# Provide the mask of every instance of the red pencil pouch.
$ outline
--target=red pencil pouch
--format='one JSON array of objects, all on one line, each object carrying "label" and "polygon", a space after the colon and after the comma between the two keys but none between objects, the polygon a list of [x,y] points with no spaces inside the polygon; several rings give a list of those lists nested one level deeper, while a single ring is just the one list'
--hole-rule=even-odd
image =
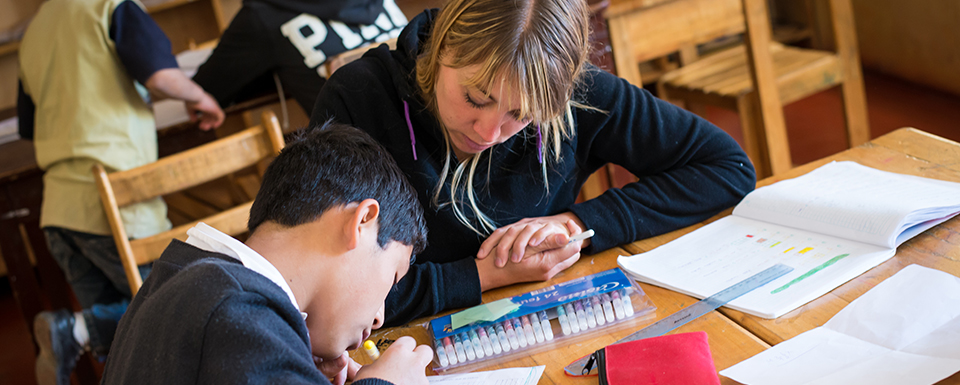
[{"label": "red pencil pouch", "polygon": [[713,362],[706,332],[700,332],[673,334],[610,345],[597,351],[598,368],[600,384],[618,385],[627,384],[686,385],[693,384],[703,385],[721,384]]}]

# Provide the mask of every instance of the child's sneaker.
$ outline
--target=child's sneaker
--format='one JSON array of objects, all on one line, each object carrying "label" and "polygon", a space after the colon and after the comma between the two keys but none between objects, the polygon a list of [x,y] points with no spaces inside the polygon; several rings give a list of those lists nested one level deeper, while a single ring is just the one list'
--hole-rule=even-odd
[{"label": "child's sneaker", "polygon": [[62,309],[54,312],[46,311],[37,314],[34,320],[34,329],[35,339],[40,348],[40,353],[37,358],[35,368],[38,385],[69,385],[71,374],[83,350],[82,346],[77,343],[73,334],[75,319],[73,314],[66,310]]}]

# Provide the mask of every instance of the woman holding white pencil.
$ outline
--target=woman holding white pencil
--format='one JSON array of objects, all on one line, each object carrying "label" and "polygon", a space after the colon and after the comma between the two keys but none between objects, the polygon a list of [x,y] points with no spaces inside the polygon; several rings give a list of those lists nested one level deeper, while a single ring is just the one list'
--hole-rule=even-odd
[{"label": "woman holding white pencil", "polygon": [[[396,51],[381,46],[334,73],[321,91],[311,119],[311,127],[331,119],[365,130],[385,146],[418,191],[430,232],[429,245],[386,301],[386,325],[395,325],[444,310],[479,304],[482,291],[519,282],[546,280],[578,261],[581,250],[589,253],[652,236],[699,222],[737,202],[756,185],[752,164],[734,140],[709,122],[663,101],[617,77],[590,65],[588,8],[583,0],[451,0],[440,10],[428,10],[412,19],[399,37]],[[607,163],[619,164],[639,177],[639,181],[582,203],[574,203],[582,185],[592,173]],[[569,242],[587,228],[597,231],[592,238]]]}]

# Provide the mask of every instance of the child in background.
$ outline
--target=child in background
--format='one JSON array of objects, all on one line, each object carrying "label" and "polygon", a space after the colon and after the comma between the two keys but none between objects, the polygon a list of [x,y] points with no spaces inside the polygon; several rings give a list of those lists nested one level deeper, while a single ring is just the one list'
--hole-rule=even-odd
[{"label": "child in background", "polygon": [[[200,129],[209,130],[221,126],[225,115],[214,98],[182,73],[172,52],[170,41],[138,0],[44,0],[25,32],[18,48],[19,76],[17,111],[20,137],[33,140],[38,167],[44,171],[40,223],[50,254],[62,271],[83,311],[74,313],[67,309],[40,312],[34,319],[34,335],[40,351],[36,361],[36,380],[39,385],[69,385],[71,374],[84,349],[103,359],[109,352],[117,325],[132,296],[91,169],[97,163],[110,172],[129,170],[158,160],[157,127],[144,90],[149,92],[151,100],[172,99],[181,100]],[[166,206],[160,197],[120,208],[127,236],[137,240],[171,229]],[[140,266],[140,276],[148,276],[150,266]]]}]

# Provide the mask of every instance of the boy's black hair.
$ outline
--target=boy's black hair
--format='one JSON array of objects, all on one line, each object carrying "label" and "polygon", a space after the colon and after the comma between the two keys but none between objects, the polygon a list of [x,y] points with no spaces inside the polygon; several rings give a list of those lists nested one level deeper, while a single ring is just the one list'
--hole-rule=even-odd
[{"label": "boy's black hair", "polygon": [[420,253],[426,246],[427,229],[417,194],[391,156],[379,143],[365,132],[349,126],[328,121],[286,146],[268,167],[263,177],[262,184],[251,209],[248,227],[251,234],[265,221],[272,221],[284,226],[295,226],[317,220],[327,209],[372,198],[379,202],[380,209],[378,223],[379,228],[377,240],[382,249],[392,240],[413,247],[413,255]]}]

